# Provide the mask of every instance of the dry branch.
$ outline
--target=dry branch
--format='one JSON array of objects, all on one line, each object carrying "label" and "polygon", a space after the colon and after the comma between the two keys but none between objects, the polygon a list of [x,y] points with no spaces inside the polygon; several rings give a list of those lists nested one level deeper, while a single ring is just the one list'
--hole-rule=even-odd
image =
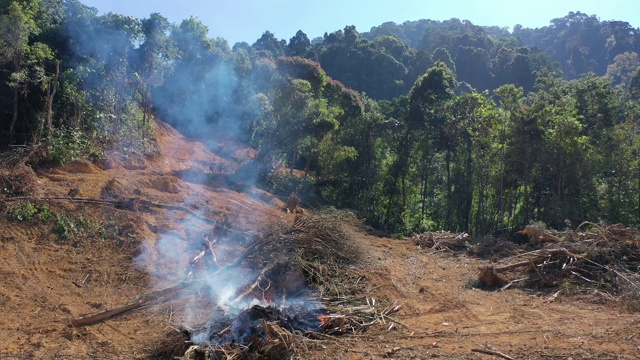
[{"label": "dry branch", "polygon": [[[184,282],[175,286],[154,292],[144,296],[135,302],[112,309],[93,314],[87,315],[73,319],[71,323],[75,327],[90,325],[103,321],[115,316],[153,304],[169,300],[180,291],[194,287],[200,283],[197,281]],[[219,269],[210,276],[214,277],[223,274],[230,270],[237,267],[261,245],[266,241],[260,241],[251,246],[237,259],[233,262]]]},{"label": "dry branch", "polygon": [[467,233],[462,233],[458,234],[442,231],[440,232],[428,232],[420,234],[415,234],[411,239],[415,245],[420,247],[440,250],[444,249],[445,250],[450,249],[456,250],[465,249],[467,246],[467,240],[469,236]]},{"label": "dry branch", "polygon": [[191,210],[183,206],[157,203],[142,199],[136,198],[113,200],[90,198],[53,197],[22,196],[20,197],[4,197],[0,198],[0,201],[6,202],[26,200],[29,201],[42,201],[46,202],[51,201],[69,202],[93,204],[112,206],[121,209],[136,211],[142,206],[158,208],[169,210],[181,211],[186,213],[205,222],[216,225],[216,221],[202,216]]},{"label": "dry branch", "polygon": [[531,242],[535,244],[540,243],[546,240],[555,242],[559,242],[563,240],[561,238],[551,234],[544,229],[544,224],[540,223],[533,223],[535,224],[527,225],[523,230],[516,232],[519,234],[523,234],[528,236]]},{"label": "dry branch", "polygon": [[509,360],[513,360],[513,358],[503,353],[496,351],[489,350],[485,349],[471,349],[472,352],[476,352],[485,354],[490,355],[496,356]]},{"label": "dry branch", "polygon": [[77,327],[91,325],[108,319],[115,316],[153,304],[164,302],[174,297],[178,292],[189,288],[195,286],[194,282],[188,283],[185,282],[172,287],[157,291],[144,296],[138,300],[132,303],[112,309],[106,310],[98,313],[82,316],[71,320],[71,325]]},{"label": "dry branch", "polygon": [[236,292],[237,295],[233,301],[229,302],[229,306],[232,307],[236,305],[242,301],[246,296],[252,293],[255,289],[259,287],[261,282],[265,279],[270,282],[271,281],[266,278],[266,274],[274,268],[276,264],[271,264],[264,268],[257,277],[255,281],[251,284],[247,285],[244,289],[241,289]]}]

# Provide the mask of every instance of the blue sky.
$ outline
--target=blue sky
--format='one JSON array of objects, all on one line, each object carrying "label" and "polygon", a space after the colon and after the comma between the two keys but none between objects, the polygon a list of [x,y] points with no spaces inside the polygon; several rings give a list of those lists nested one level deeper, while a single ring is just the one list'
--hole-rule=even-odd
[{"label": "blue sky", "polygon": [[571,11],[580,11],[589,15],[596,15],[602,20],[617,20],[629,22],[635,28],[640,27],[640,0],[469,0],[259,0],[79,0],[85,4],[97,8],[100,14],[111,12],[143,18],[156,11],[175,23],[194,15],[210,28],[210,37],[224,37],[232,45],[236,42],[245,41],[252,45],[267,29],[278,38],[289,40],[299,30],[305,32],[310,39],[341,29],[348,25],[355,25],[358,31],[363,32],[386,21],[402,22],[421,19],[444,20],[454,17],[481,25],[494,25],[511,28],[518,23],[526,27],[540,27],[548,25],[551,19],[565,16]]}]

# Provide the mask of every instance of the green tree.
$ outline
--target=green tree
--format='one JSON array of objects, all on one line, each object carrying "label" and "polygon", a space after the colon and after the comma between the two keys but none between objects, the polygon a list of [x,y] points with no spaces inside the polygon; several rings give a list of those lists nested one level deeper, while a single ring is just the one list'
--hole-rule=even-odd
[{"label": "green tree", "polygon": [[636,100],[640,100],[640,70],[639,68],[631,78],[629,82],[629,88],[628,90],[630,95],[632,99]]},{"label": "green tree", "polygon": [[9,65],[10,73],[8,84],[13,89],[13,110],[9,130],[10,142],[13,142],[15,129],[18,119],[20,95],[25,93],[29,84],[42,82],[46,79],[43,64],[43,60],[52,58],[52,53],[48,46],[41,43],[30,44],[29,39],[38,33],[39,29],[34,20],[40,2],[36,0],[22,2],[12,1],[0,17],[0,61]]},{"label": "green tree", "polygon": [[443,62],[455,75],[456,71],[456,67],[454,62],[449,52],[446,48],[438,48],[434,50],[433,55],[433,61],[436,62]]},{"label": "green tree", "polygon": [[291,38],[287,47],[289,56],[297,56],[304,57],[311,48],[311,43],[306,34],[300,30],[295,34],[295,36]]},{"label": "green tree", "polygon": [[[430,180],[432,176],[432,162],[434,158],[434,151],[444,148],[447,150],[445,163],[446,169],[446,197],[450,196],[452,190],[451,183],[451,173],[450,162],[451,150],[443,139],[443,127],[449,115],[446,109],[447,101],[454,96],[453,91],[455,87],[455,76],[445,63],[439,61],[417,80],[409,95],[409,108],[406,131],[401,148],[410,147],[399,152],[407,154],[407,160],[400,160],[404,165],[400,167],[401,173],[400,181],[402,192],[403,206],[407,206],[407,175],[409,168],[408,160],[411,154],[411,145],[415,140],[418,145],[418,162],[420,189],[420,214],[419,218],[420,224],[414,225],[421,227],[423,222],[427,219],[427,205],[430,189]],[[419,136],[416,140],[415,136]]]},{"label": "green tree", "polygon": [[170,62],[174,56],[174,45],[168,35],[171,28],[169,21],[158,13],[152,13],[149,18],[142,20],[141,24],[144,41],[139,48],[139,58],[135,65],[137,70],[140,84],[141,100],[143,112],[143,121],[145,124],[151,114],[152,98],[151,100],[152,89],[162,84],[165,72],[170,71]]},{"label": "green tree", "polygon": [[277,39],[274,34],[266,30],[261,37],[251,46],[257,52],[263,52],[265,55],[265,57],[276,58],[284,55],[284,46],[286,43],[283,45],[284,39],[282,42]]},{"label": "green tree", "polygon": [[456,67],[458,70],[457,77],[459,81],[464,81],[468,83],[473,87],[480,90],[487,90],[492,89],[493,85],[491,74],[490,61],[489,53],[483,49],[468,47],[459,47],[456,59]]}]

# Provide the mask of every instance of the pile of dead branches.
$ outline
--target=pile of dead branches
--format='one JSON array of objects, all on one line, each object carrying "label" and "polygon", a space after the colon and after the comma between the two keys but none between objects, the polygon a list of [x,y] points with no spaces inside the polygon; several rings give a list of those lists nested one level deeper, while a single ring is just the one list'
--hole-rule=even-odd
[{"label": "pile of dead branches", "polygon": [[376,305],[376,300],[354,296],[365,284],[353,266],[360,261],[361,254],[341,228],[343,212],[327,210],[312,215],[308,214],[297,216],[293,226],[277,225],[257,237],[233,266],[239,268],[249,268],[257,275],[238,290],[229,304],[233,306],[249,299],[265,299],[272,302],[269,306],[254,305],[232,318],[215,318],[191,331],[191,339],[197,344],[190,348],[183,357],[189,359],[262,359],[281,358],[310,341],[324,336],[356,333],[376,324],[387,324],[390,328],[398,325],[390,316],[400,309],[399,305],[386,306]]},{"label": "pile of dead branches", "polygon": [[191,345],[184,355],[182,359],[261,359],[288,358],[299,349],[307,346],[317,340],[321,340],[329,336],[359,333],[374,325],[383,325],[390,331],[401,323],[391,316],[400,310],[400,305],[395,304],[381,308],[376,305],[376,299],[366,298],[366,304],[350,306],[346,305],[346,300],[335,299],[327,308],[325,304],[315,303],[294,304],[284,308],[271,306],[265,307],[256,305],[242,312],[239,316],[232,318],[217,319],[209,324],[193,331],[190,335],[191,339],[206,339],[206,341],[199,341],[200,345]]},{"label": "pile of dead branches", "polygon": [[0,163],[0,195],[9,196],[21,196],[30,195],[34,193],[37,186],[37,177],[32,168],[24,164],[18,164],[14,167],[9,168],[1,165]]},{"label": "pile of dead branches", "polygon": [[635,228],[629,228],[620,224],[604,225],[585,222],[575,230],[559,233],[544,229],[538,224],[527,226],[522,232],[530,237],[531,243],[537,245],[537,248],[499,261],[480,269],[478,279],[481,285],[488,287],[499,287],[506,288],[516,284],[535,289],[559,288],[563,291],[595,290],[613,296],[622,295],[623,290],[633,291],[640,297],[640,283],[636,279],[636,274],[640,266],[640,231]]},{"label": "pile of dead branches", "polygon": [[417,246],[421,248],[432,249],[437,251],[442,250],[451,250],[455,251],[466,250],[469,246],[467,241],[470,236],[466,233],[457,234],[445,231],[441,231],[439,232],[427,232],[420,234],[415,234],[410,240]]},{"label": "pile of dead branches", "polygon": [[[173,287],[149,294],[130,304],[114,309],[73,319],[71,326],[87,326],[138,308],[174,298],[181,293],[190,292],[197,296],[210,293],[206,289],[226,282],[226,277],[242,279],[235,292],[222,302],[217,302],[215,313],[207,313],[200,323],[183,329],[184,336],[193,346],[180,354],[185,359],[269,359],[289,356],[299,349],[327,336],[358,333],[374,325],[388,326],[390,330],[401,323],[391,316],[401,308],[398,304],[386,305],[373,299],[354,295],[364,293],[364,288],[368,286],[356,266],[361,260],[360,250],[353,245],[348,234],[343,229],[343,223],[354,220],[347,214],[329,209],[317,213],[297,216],[293,226],[277,224],[257,235],[242,245],[243,251],[233,259],[220,259],[216,257],[216,246],[223,246],[220,227],[215,227],[203,250],[191,261],[185,281]],[[168,348],[176,349],[184,340],[179,339]]]},{"label": "pile of dead branches", "polygon": [[326,303],[331,312],[320,317],[323,332],[330,335],[336,335],[353,334],[365,331],[369,327],[375,325],[382,325],[387,326],[387,330],[389,331],[401,323],[396,319],[392,315],[399,311],[401,306],[396,303],[381,308],[375,299],[366,297],[363,299],[367,303],[352,305],[348,305],[354,303],[353,299],[343,298],[327,299]]},{"label": "pile of dead branches", "polygon": [[[322,297],[350,295],[357,292],[356,282],[360,275],[352,271],[352,266],[358,263],[361,259],[360,251],[352,243],[349,236],[342,228],[343,221],[341,212],[328,210],[314,214],[298,215],[293,226],[278,225],[260,237],[256,242],[260,245],[254,249],[250,261],[253,268],[266,269],[261,263],[273,267],[272,271],[278,271],[290,274],[295,273],[303,276],[305,284],[310,285],[313,289],[314,294]],[[290,281],[284,286],[291,286]]]},{"label": "pile of dead branches", "polygon": [[183,359],[249,359],[284,358],[294,350],[294,346],[311,333],[322,330],[318,318],[326,312],[322,307],[313,307],[302,309],[296,309],[293,305],[283,309],[273,306],[265,306],[255,305],[243,311],[236,317],[227,316],[223,318],[216,319],[205,326],[195,330],[190,334],[190,338],[197,341],[202,345],[194,345],[189,348],[184,355]]}]

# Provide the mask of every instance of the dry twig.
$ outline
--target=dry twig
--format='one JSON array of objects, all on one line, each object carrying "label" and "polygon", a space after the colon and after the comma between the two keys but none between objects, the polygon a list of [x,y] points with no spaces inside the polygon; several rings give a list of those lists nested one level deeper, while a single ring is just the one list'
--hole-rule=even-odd
[{"label": "dry twig", "polygon": [[490,355],[496,356],[509,360],[514,360],[513,358],[503,353],[496,351],[484,349],[471,349],[472,352],[476,352],[485,354]]}]

